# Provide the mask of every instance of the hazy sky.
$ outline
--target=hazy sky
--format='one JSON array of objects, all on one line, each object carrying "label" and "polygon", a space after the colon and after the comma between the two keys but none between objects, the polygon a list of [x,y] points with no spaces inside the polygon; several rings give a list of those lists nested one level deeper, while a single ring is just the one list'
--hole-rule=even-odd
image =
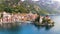
[{"label": "hazy sky", "polygon": [[54,1],[60,2],[60,0],[51,0]]},{"label": "hazy sky", "polygon": [[[34,1],[40,1],[38,0],[31,0]],[[20,1],[24,1],[26,0],[22,0]]]},{"label": "hazy sky", "polygon": [[[54,1],[60,2],[60,0],[51,0]],[[31,0],[34,1],[40,1],[38,0]],[[24,1],[26,0],[22,0],[20,1]]]},{"label": "hazy sky", "polygon": [[23,1],[25,0],[20,0]]},{"label": "hazy sky", "polygon": [[38,0],[31,0],[34,1],[40,1]]}]

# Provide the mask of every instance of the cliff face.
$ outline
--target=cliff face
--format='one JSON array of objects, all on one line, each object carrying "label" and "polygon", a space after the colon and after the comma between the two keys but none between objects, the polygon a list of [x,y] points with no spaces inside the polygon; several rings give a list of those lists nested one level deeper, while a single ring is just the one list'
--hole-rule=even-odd
[{"label": "cliff face", "polygon": [[[37,11],[37,13],[40,13],[40,14],[46,14],[47,15],[47,14],[60,14],[60,10],[59,11],[60,3],[56,1],[52,1],[52,0],[39,0],[39,1],[31,1],[32,0],[24,1],[24,2],[28,3],[28,5],[32,5],[32,12],[36,12]],[[36,10],[34,11],[34,10]],[[38,7],[39,7],[39,8]],[[38,9],[37,9],[38,8]]]},{"label": "cliff face", "polygon": [[53,14],[60,14],[60,9],[59,11],[60,7],[60,3],[58,1],[46,0],[40,0],[36,2],[35,3],[42,9],[40,10],[44,10],[43,13],[45,10],[46,13]]}]

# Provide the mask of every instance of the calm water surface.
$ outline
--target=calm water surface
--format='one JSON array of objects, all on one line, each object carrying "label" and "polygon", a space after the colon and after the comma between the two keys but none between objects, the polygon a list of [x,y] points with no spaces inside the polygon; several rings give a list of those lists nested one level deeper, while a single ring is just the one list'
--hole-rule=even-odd
[{"label": "calm water surface", "polygon": [[51,27],[39,27],[32,24],[20,24],[22,25],[15,28],[8,29],[0,28],[0,34],[60,34],[60,16],[51,16],[52,20],[55,21],[55,26]]}]

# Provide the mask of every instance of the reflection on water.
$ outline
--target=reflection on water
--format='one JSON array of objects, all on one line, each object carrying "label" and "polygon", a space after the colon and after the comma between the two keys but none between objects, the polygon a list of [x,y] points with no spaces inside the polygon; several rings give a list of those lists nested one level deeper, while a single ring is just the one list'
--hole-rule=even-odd
[{"label": "reflection on water", "polygon": [[0,28],[0,34],[20,34],[17,32],[20,32],[20,27],[15,27],[8,29],[4,28]]},{"label": "reflection on water", "polygon": [[39,31],[40,28],[45,28],[45,30],[48,30],[52,28],[54,26],[37,26],[35,24],[35,28],[36,26]]},{"label": "reflection on water", "polygon": [[48,30],[52,28],[54,26],[46,26],[45,29]]},{"label": "reflection on water", "polygon": [[32,24],[21,24],[20,26],[11,28],[9,29],[4,28],[0,28],[0,34],[60,34],[60,26],[59,28],[60,24],[60,16],[51,16],[52,20],[54,20],[55,24],[55,25],[51,27],[52,26],[36,26]]}]

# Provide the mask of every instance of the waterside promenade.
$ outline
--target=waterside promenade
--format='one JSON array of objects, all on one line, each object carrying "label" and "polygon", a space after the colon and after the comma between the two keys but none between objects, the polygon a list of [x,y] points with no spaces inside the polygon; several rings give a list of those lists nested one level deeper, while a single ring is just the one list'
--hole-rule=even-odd
[{"label": "waterside promenade", "polygon": [[2,26],[4,24],[10,24],[14,23],[17,24],[17,22],[22,23],[24,22],[25,23],[29,21],[35,21],[35,19],[39,16],[37,14],[27,13],[29,14],[23,13],[12,14],[4,12],[0,14],[1,18],[0,19],[0,25]]}]

